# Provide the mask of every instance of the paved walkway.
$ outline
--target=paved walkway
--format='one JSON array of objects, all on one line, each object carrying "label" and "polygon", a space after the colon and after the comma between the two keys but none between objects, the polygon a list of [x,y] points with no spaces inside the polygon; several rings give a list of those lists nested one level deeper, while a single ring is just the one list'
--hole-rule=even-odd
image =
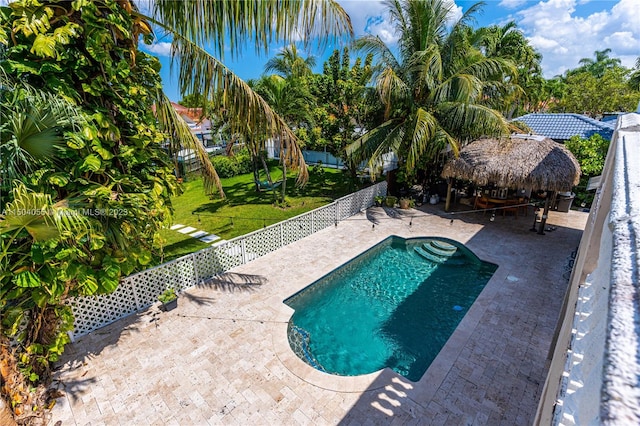
[{"label": "paved walkway", "polygon": [[[333,424],[531,425],[545,376],[545,362],[567,282],[563,277],[571,252],[576,249],[587,218],[586,213],[551,213],[548,224],[557,228],[543,236],[529,231],[533,217],[491,217],[480,214],[438,215],[440,206],[425,206],[426,213],[415,210],[398,211],[375,208],[233,270],[219,278],[182,294],[176,311],[160,312],[156,306],[86,336],[69,347],[54,378],[66,395],[54,407],[52,424],[60,420],[62,425],[102,425]],[[391,234],[407,237],[440,236],[463,242],[483,259],[499,264],[498,270],[422,379],[413,383],[387,369],[362,377],[337,377],[318,372],[298,359],[287,346],[286,327],[292,310],[281,301]]]},{"label": "paved walkway", "polygon": [[205,243],[215,243],[214,245],[219,244],[227,240],[221,240],[220,237],[214,234],[210,234],[205,231],[199,230],[196,228],[180,224],[176,224],[172,226],[171,225],[170,229],[192,237],[196,238]]}]

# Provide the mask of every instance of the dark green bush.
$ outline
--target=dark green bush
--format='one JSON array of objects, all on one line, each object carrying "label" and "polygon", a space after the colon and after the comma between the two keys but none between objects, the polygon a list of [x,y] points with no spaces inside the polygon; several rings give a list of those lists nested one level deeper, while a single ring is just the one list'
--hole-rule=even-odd
[{"label": "dark green bush", "polygon": [[242,174],[251,173],[252,171],[250,155],[247,150],[242,150],[231,157],[224,155],[218,155],[211,158],[213,164],[220,178],[228,178]]}]

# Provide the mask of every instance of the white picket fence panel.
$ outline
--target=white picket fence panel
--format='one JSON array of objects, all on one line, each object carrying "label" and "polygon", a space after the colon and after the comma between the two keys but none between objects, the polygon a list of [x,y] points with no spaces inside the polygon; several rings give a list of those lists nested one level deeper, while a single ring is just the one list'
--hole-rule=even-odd
[{"label": "white picket fence panel", "polygon": [[77,338],[134,313],[147,308],[157,301],[157,297],[168,288],[173,288],[178,292],[194,286],[227,271],[340,222],[373,205],[375,196],[386,195],[387,183],[382,182],[341,198],[328,205],[211,247],[199,251],[129,276],[123,279],[115,291],[109,294],[72,298],[70,302],[75,318],[75,328],[71,337]]}]

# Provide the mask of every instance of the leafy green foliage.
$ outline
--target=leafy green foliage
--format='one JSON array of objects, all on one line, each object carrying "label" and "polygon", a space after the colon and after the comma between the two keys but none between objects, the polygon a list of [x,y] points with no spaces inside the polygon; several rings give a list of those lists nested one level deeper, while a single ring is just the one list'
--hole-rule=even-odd
[{"label": "leafy green foliage", "polygon": [[[18,340],[19,366],[32,381],[47,381],[50,362],[58,358],[68,340],[66,333],[73,327],[73,318],[65,300],[69,297],[111,292],[116,288],[121,277],[146,267],[152,259],[157,234],[171,214],[170,196],[176,194],[177,186],[171,161],[162,148],[165,135],[157,129],[152,106],[161,87],[158,60],[137,49],[139,22],[115,1],[40,3],[25,0],[11,3],[11,11],[0,16],[0,25],[6,44],[2,52],[0,101],[3,119],[0,129],[3,171],[2,215],[0,219],[0,300],[2,332]],[[5,159],[12,164],[5,168]]]},{"label": "leafy green foliage", "polygon": [[506,117],[510,118],[536,106],[540,100],[538,96],[539,89],[544,83],[541,65],[542,56],[532,47],[523,33],[519,31],[515,22],[511,21],[503,26],[493,26],[477,29],[472,37],[475,41],[474,45],[479,46],[487,58],[502,58],[511,61],[517,70],[517,78],[507,78],[496,84],[490,84],[485,90],[491,105],[502,112]]},{"label": "leafy green foliage", "polygon": [[594,197],[594,191],[586,191],[589,178],[600,175],[603,170],[610,142],[604,139],[599,134],[595,134],[587,139],[583,139],[577,136],[573,137],[564,144],[573,154],[579,162],[582,173],[579,185],[576,188],[576,201],[581,205],[590,205]]},{"label": "leafy green foliage", "polygon": [[315,125],[309,133],[302,136],[306,138],[308,148],[320,151],[324,149],[343,160],[353,176],[357,173],[358,162],[351,159],[346,153],[345,148],[359,136],[355,129],[361,129],[369,123],[369,118],[373,116],[375,109],[379,104],[373,97],[373,92],[367,86],[373,74],[372,65],[373,55],[369,53],[362,64],[362,59],[357,57],[352,67],[350,54],[348,48],[343,48],[342,52],[335,50],[323,66],[323,73],[319,75],[314,75],[309,81],[310,90],[316,100],[316,107],[313,112]]},{"label": "leafy green foliage", "polygon": [[601,174],[604,167],[606,157],[610,142],[597,133],[587,139],[583,139],[578,136],[574,136],[565,143],[566,148],[570,150],[578,161],[583,175],[590,177],[596,176]]},{"label": "leafy green foliage", "polygon": [[634,111],[640,96],[640,91],[632,89],[628,83],[630,70],[619,66],[613,66],[602,70],[602,75],[598,77],[588,70],[569,72],[564,79],[564,93],[560,101],[551,106],[551,111],[564,112],[574,112],[586,114],[594,118],[601,116],[604,112],[625,111]]},{"label": "leafy green foliage", "polygon": [[246,149],[234,154],[233,156],[219,155],[212,157],[212,162],[218,174],[222,178],[228,178],[242,174],[249,173],[252,171],[251,157]]}]

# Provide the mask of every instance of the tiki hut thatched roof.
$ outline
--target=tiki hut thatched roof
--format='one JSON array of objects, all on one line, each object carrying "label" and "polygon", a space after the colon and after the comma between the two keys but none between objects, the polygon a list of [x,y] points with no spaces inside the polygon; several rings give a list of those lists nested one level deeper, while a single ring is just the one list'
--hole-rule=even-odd
[{"label": "tiki hut thatched roof", "polygon": [[442,177],[469,180],[478,185],[486,185],[493,182],[499,187],[524,188],[530,188],[535,191],[539,190],[558,191],[570,191],[572,187],[578,184],[581,172],[578,162],[568,149],[550,139],[538,136],[514,135],[510,138],[500,139],[482,139],[472,142],[461,150],[458,158],[451,159],[445,166],[442,173]]}]

